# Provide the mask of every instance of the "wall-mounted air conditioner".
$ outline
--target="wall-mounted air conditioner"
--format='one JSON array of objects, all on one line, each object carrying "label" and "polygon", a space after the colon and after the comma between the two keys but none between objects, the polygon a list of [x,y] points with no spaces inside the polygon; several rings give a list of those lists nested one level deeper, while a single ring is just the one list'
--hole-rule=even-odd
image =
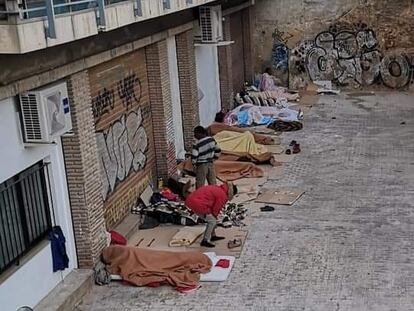
[{"label": "wall-mounted air conditioner", "polygon": [[209,44],[213,43],[217,43],[223,40],[222,12],[220,4],[217,6],[201,6],[199,9],[199,28],[196,33],[195,40],[196,42]]},{"label": "wall-mounted air conditioner", "polygon": [[19,95],[19,101],[20,107],[23,139],[25,143],[33,144],[34,143],[52,143],[57,138],[72,130],[72,125],[68,95],[66,83],[60,83],[55,85],[27,92]]}]

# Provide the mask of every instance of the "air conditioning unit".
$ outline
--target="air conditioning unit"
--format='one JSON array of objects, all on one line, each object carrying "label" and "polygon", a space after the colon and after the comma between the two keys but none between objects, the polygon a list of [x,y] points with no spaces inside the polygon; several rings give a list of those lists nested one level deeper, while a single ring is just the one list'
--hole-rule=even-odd
[{"label": "air conditioning unit", "polygon": [[201,6],[199,9],[199,27],[197,35],[195,37],[195,41],[202,43],[217,43],[223,40],[222,14],[221,6],[220,5],[216,6]]},{"label": "air conditioning unit", "polygon": [[60,83],[55,85],[31,91],[19,95],[23,139],[25,143],[52,143],[57,138],[72,130],[72,124],[70,112],[70,108],[66,83]]}]

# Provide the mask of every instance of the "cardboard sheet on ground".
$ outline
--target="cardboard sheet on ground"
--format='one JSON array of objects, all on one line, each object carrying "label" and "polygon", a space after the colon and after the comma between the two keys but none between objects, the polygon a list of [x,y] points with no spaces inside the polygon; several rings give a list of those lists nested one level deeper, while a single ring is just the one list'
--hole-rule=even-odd
[{"label": "cardboard sheet on ground", "polygon": [[242,185],[238,185],[238,194],[234,196],[232,200],[231,199],[231,203],[239,204],[248,202],[253,200],[257,198],[259,194],[259,186],[255,185],[245,184],[240,184]]},{"label": "cardboard sheet on ground", "polygon": [[267,145],[266,147],[268,151],[269,152],[273,154],[282,154],[284,151],[284,147],[283,147],[279,145]]},{"label": "cardboard sheet on ground", "polygon": [[297,189],[275,189],[271,190],[264,190],[264,191],[256,200],[256,202],[271,204],[284,205],[291,205],[295,203],[304,193],[304,191]]},{"label": "cardboard sheet on ground", "polygon": [[172,238],[169,243],[170,248],[171,247],[178,247],[191,245],[197,238],[203,234],[204,230],[204,228],[200,226],[186,226],[182,228],[172,237]]},{"label": "cardboard sheet on ground", "polygon": [[153,194],[153,191],[151,187],[149,186],[147,186],[143,193],[142,193],[140,197],[146,207],[150,206],[151,205],[150,200]]},{"label": "cardboard sheet on ground", "polygon": [[[183,226],[175,225],[161,225],[155,228],[143,230],[139,230],[135,233],[132,236],[128,241],[128,245],[137,247],[171,251],[201,251],[199,252],[214,251],[217,255],[224,256],[232,256],[239,257],[243,248],[248,232],[246,229],[241,229],[237,227],[225,228],[218,227],[216,230],[217,235],[226,237],[226,239],[221,241],[215,242],[216,247],[212,249],[205,248],[200,246],[202,236],[199,237],[194,243],[189,246],[171,247],[168,245],[173,237]],[[242,241],[242,246],[232,249],[228,249],[227,245],[228,241],[239,237]],[[205,225],[200,225],[199,227],[205,228]]]},{"label": "cardboard sheet on ground", "polygon": [[248,202],[253,200],[257,198],[258,196],[258,190],[257,192],[243,193],[238,194],[232,199],[231,203],[240,204]]},{"label": "cardboard sheet on ground", "polygon": [[[203,252],[212,251],[216,252],[217,255],[224,256],[233,256],[237,258],[240,257],[248,233],[245,229],[243,230],[237,227],[228,228],[224,228],[218,227],[216,230],[216,234],[219,236],[225,236],[225,239],[220,241],[214,242],[216,246],[213,249],[201,247],[200,243],[202,240],[202,236],[186,249],[194,250],[192,251],[198,250]],[[229,240],[233,240],[235,239],[241,239],[242,243],[240,247],[229,249],[227,245]]]},{"label": "cardboard sheet on ground", "polygon": [[291,162],[294,159],[295,155],[295,154],[288,155],[286,154],[275,154],[273,155],[274,159],[278,162],[285,163]]},{"label": "cardboard sheet on ground", "polygon": [[269,180],[276,180],[280,179],[283,175],[284,171],[283,166],[280,166],[276,167],[267,167],[264,169],[265,173]]}]

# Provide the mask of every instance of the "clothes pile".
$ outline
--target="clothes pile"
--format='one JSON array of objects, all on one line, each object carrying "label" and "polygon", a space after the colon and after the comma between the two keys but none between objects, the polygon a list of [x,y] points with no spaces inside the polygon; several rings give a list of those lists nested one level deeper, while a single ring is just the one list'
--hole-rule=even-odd
[{"label": "clothes pile", "polygon": [[158,193],[153,193],[151,200],[151,204],[147,206],[141,203],[137,207],[133,208],[131,212],[134,214],[138,214],[143,215],[143,222],[140,226],[140,229],[148,229],[153,228],[157,226],[161,223],[170,223],[182,225],[187,226],[192,226],[197,224],[198,220],[198,216],[196,215],[190,210],[185,206],[184,202],[180,202],[170,201],[164,198]]},{"label": "clothes pile", "polygon": [[242,204],[228,203],[227,203],[225,207],[221,210],[221,212],[219,216],[219,220],[218,225],[226,228],[229,227],[233,226],[242,227],[247,225],[242,221],[246,218],[247,210],[248,209],[244,208]]}]

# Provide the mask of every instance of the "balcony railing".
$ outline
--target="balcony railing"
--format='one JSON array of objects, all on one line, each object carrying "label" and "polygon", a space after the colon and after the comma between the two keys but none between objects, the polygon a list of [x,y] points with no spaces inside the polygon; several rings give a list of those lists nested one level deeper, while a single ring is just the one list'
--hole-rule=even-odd
[{"label": "balcony railing", "polygon": [[94,35],[101,31],[107,31],[144,20],[157,17],[208,3],[215,0],[0,0],[0,53],[24,53],[64,43]]}]

